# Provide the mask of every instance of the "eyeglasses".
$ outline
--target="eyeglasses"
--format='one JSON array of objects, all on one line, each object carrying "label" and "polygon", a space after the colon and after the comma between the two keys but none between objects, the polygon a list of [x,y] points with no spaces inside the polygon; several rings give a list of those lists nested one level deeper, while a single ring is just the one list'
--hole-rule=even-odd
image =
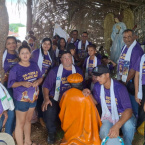
[{"label": "eyeglasses", "polygon": [[81,36],[87,38],[89,36]]}]

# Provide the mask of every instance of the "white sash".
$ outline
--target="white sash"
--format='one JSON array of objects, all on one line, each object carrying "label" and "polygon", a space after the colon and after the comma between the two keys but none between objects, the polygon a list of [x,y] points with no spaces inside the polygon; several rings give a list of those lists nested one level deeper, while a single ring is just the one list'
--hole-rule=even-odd
[{"label": "white sash", "polygon": [[14,110],[14,105],[13,100],[4,86],[0,83],[0,98],[2,105],[4,111],[10,109],[8,110],[12,110],[10,111]]},{"label": "white sash", "polygon": [[57,58],[59,55],[59,50],[57,46],[56,51],[55,53]]},{"label": "white sash", "polygon": [[[88,80],[88,72],[89,74],[88,69],[89,63],[90,55],[87,59],[86,66],[85,79]],[[97,57],[95,55],[93,62],[93,68],[97,66]]]},{"label": "white sash", "polygon": [[[130,62],[130,59],[131,59],[131,54],[132,54],[132,51],[137,42],[136,41],[135,39],[134,42],[130,45],[130,47],[128,48],[124,61],[127,61]],[[127,75],[122,75],[122,80],[123,82],[126,82],[128,76],[128,72],[127,72]],[[127,47],[127,45],[125,45],[120,55],[120,57],[123,53],[125,49]],[[120,78],[118,77],[118,80],[120,80]],[[121,76],[118,74],[118,76]],[[121,63],[119,62],[118,64]],[[129,68],[128,71],[129,71]],[[119,67],[119,65],[118,66]],[[119,73],[119,72],[118,72]]]},{"label": "white sash", "polygon": [[[63,66],[64,65],[60,64],[57,72],[56,83],[55,91],[54,100],[58,101],[59,99],[60,91],[61,79],[63,71]],[[72,74],[75,73],[76,73],[76,70],[73,64],[72,67]]]},{"label": "white sash", "polygon": [[[41,48],[39,49],[39,53],[38,62],[37,63],[41,72],[42,72],[43,59],[43,54],[42,56]],[[47,53],[49,58],[52,64],[52,60],[50,56],[49,52]]]},{"label": "white sash", "polygon": [[[106,103],[105,98],[105,94],[104,85],[101,85],[101,89],[100,94],[101,102],[102,112],[101,121],[104,120],[108,120],[114,124],[117,122],[118,122],[119,118],[118,112],[115,99],[114,88],[114,83],[112,78],[111,80],[110,94],[111,102],[111,112],[109,110]],[[112,114],[110,113],[112,112]]]},{"label": "white sash", "polygon": [[[82,47],[82,41],[79,41],[78,45],[78,49],[81,49]],[[89,44],[90,43],[86,40],[85,47],[85,51],[86,49]]]},{"label": "white sash", "polygon": [[145,54],[141,57],[140,66],[139,79],[139,87],[138,94],[138,98],[142,100],[142,68],[145,61]]},{"label": "white sash", "polygon": [[7,54],[7,49],[6,49],[3,54],[2,62],[2,66],[4,69],[4,64]]}]

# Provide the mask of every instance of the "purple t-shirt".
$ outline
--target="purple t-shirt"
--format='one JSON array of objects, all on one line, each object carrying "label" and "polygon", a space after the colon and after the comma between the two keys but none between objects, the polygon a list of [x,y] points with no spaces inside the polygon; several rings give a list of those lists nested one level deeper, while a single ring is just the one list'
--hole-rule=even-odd
[{"label": "purple t-shirt", "polygon": [[[48,72],[52,66],[53,65],[51,61],[50,60],[49,56],[48,55],[44,55],[44,58],[42,66],[42,76],[45,76]],[[31,61],[36,62],[34,63],[38,63],[40,49],[37,49],[32,52]]]},{"label": "purple t-shirt", "polygon": [[[142,85],[145,85],[145,61],[142,67]],[[141,57],[139,58],[138,59],[134,68],[136,72],[137,71],[140,72],[140,65]]]},{"label": "purple t-shirt", "polygon": [[[32,62],[30,62],[30,66],[26,67],[19,65],[21,64],[16,64],[10,71],[10,73],[8,81],[8,88],[11,88],[14,83],[17,82],[22,82],[24,81],[29,82],[33,82],[38,79],[42,77],[41,73],[39,69],[39,68],[36,63]],[[20,87],[13,88],[13,95],[14,99],[16,99],[18,101],[31,102],[36,100],[38,96],[39,90],[37,86],[36,88],[32,87],[27,88],[22,86],[18,86]]]},{"label": "purple t-shirt", "polygon": [[7,53],[6,60],[5,58],[4,65],[4,69],[5,73],[9,72],[12,67],[16,64],[17,64],[19,60],[17,55],[15,54],[13,54]]},{"label": "purple t-shirt", "polygon": [[[54,96],[55,92],[56,80],[58,69],[58,67],[54,67],[56,68],[51,69],[46,78],[44,82],[42,87],[45,88],[47,88],[49,91],[49,96]],[[65,69],[63,69],[62,78],[61,78],[60,93],[59,100],[60,100],[62,96],[65,91],[71,88],[70,84],[67,82],[67,78],[71,73],[72,75],[72,71],[69,71]],[[82,75],[82,73],[81,69],[76,66],[75,65],[76,71],[76,73],[78,73]]]},{"label": "purple t-shirt", "polygon": [[[88,53],[86,49],[85,51],[85,44],[80,44],[83,46],[80,48],[84,48],[82,49],[78,49],[78,44],[79,44],[78,42],[76,49],[76,53],[78,54],[79,58],[84,58],[88,56]],[[92,43],[90,41],[88,45],[91,45]]]},{"label": "purple t-shirt", "polygon": [[[131,105],[131,104],[128,92],[125,86],[119,82],[115,80],[113,80],[114,82],[114,91],[116,103],[117,105],[118,113],[121,113],[125,111],[126,109],[131,108],[132,108]],[[95,99],[97,102],[97,103],[101,104],[100,96],[101,86],[99,83],[96,83],[94,86],[93,91],[93,95]],[[105,92],[105,100],[109,110],[111,111],[111,102],[110,93],[110,89],[106,89],[104,86]]]},{"label": "purple t-shirt", "polygon": [[[129,70],[132,69],[136,70],[135,69],[136,61],[137,61],[139,57],[141,57],[144,53],[139,43],[137,43],[134,47],[131,54],[131,58],[130,61]],[[128,48],[126,47],[121,56],[119,59],[119,62],[121,59],[121,63],[119,63],[119,67],[118,71],[122,71],[123,69],[124,60],[127,52]]]},{"label": "purple t-shirt", "polygon": [[[89,76],[91,76],[93,67],[93,60],[90,60],[89,58],[88,71]],[[86,70],[86,65],[88,57],[87,57],[84,62],[83,66]],[[97,66],[101,64],[101,60],[97,58]],[[95,67],[96,67],[96,66],[95,65]]]},{"label": "purple t-shirt", "polygon": [[107,66],[111,72],[114,68],[112,62],[111,64],[107,64]]}]

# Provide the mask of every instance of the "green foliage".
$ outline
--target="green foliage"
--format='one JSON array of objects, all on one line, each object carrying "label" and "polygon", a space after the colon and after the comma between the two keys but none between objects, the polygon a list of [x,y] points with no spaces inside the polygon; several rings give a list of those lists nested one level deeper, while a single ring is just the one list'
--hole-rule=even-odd
[{"label": "green foliage", "polygon": [[14,24],[9,24],[9,30],[13,32],[18,32],[18,28],[20,27],[24,27],[26,26],[20,23],[12,23]]}]

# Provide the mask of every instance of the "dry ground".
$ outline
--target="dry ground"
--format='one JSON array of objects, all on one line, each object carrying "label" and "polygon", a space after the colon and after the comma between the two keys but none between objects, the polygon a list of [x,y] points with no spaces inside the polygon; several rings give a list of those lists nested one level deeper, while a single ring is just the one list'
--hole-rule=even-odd
[{"label": "dry ground", "polygon": [[[39,123],[36,123],[32,125],[32,137],[31,135],[32,140],[37,142],[41,144],[42,145],[48,145],[46,140],[47,138],[47,132],[46,128],[42,127]],[[136,133],[134,138],[133,145],[143,145],[143,136],[139,135],[141,134]],[[62,137],[63,137],[63,133],[60,128],[59,130],[58,128],[57,135],[57,143],[56,141],[55,145],[59,145]]]}]

